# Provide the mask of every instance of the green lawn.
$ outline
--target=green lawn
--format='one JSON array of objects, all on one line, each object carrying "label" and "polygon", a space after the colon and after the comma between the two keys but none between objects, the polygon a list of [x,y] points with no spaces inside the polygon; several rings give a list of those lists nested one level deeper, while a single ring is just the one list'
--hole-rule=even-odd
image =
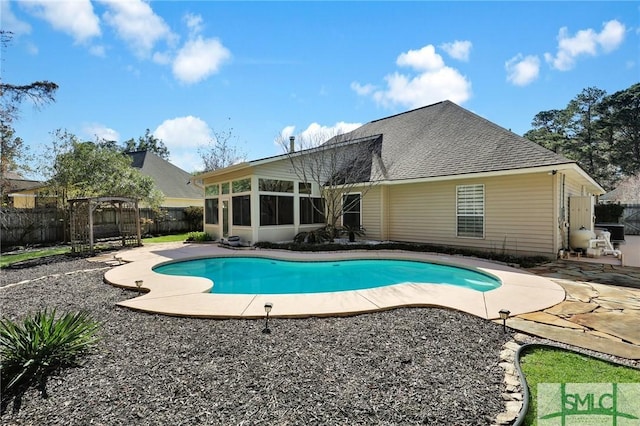
[{"label": "green lawn", "polygon": [[15,254],[9,254],[0,256],[0,268],[3,268],[15,263],[23,261],[35,259],[48,256],[70,253],[70,247],[54,247],[56,248],[51,248],[36,250],[30,250]]},{"label": "green lawn", "polygon": [[[63,254],[67,254],[71,252],[70,247],[52,247],[54,248],[49,248],[34,250],[26,250],[26,251],[14,254],[0,255],[0,268],[4,268],[18,262],[56,255]],[[150,238],[146,238],[142,240],[144,244],[149,243],[180,242],[187,240],[187,233],[182,234],[170,235]]]},{"label": "green lawn", "polygon": [[537,384],[542,383],[640,383],[640,370],[614,364],[584,355],[560,349],[535,348],[527,352],[521,359],[521,366],[526,378],[530,392],[529,408],[524,425],[537,425]]},{"label": "green lawn", "polygon": [[177,242],[182,242],[186,240],[188,233],[184,233],[182,234],[168,235],[164,236],[147,238],[142,239],[143,243],[154,243]]}]

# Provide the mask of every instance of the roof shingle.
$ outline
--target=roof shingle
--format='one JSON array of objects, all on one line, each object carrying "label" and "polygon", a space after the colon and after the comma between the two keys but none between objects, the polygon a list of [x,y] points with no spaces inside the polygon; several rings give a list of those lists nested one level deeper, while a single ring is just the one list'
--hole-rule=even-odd
[{"label": "roof shingle", "polygon": [[382,134],[382,159],[387,169],[387,179],[398,180],[445,176],[516,169],[573,163],[573,161],[546,149],[531,141],[515,134],[449,101],[443,101],[438,103],[370,122],[342,137],[342,140]]}]

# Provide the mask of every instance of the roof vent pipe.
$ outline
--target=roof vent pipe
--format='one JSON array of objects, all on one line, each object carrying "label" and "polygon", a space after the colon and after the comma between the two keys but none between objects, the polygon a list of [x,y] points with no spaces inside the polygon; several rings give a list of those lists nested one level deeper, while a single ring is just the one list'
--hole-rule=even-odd
[{"label": "roof vent pipe", "polygon": [[292,153],[295,151],[295,136],[290,136],[289,139],[289,152]]}]

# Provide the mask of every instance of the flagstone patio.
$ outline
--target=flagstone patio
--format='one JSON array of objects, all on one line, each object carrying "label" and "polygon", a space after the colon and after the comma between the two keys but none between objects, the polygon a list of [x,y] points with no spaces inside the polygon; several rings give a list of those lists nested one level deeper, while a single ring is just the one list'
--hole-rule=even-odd
[{"label": "flagstone patio", "polygon": [[640,268],[617,266],[613,265],[560,260],[528,269],[532,273],[549,278],[564,288],[566,293],[566,299],[561,303],[538,312],[519,315],[508,320],[507,324],[515,329],[549,339],[630,359],[640,359]]}]

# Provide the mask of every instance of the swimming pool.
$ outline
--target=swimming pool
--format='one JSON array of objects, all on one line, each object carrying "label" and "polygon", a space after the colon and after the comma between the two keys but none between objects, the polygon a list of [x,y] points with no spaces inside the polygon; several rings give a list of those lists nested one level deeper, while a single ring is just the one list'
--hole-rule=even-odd
[{"label": "swimming pool", "polygon": [[421,283],[450,285],[467,288],[483,292],[498,288],[501,284],[500,280],[488,274],[469,269],[445,265],[417,261],[380,259],[361,259],[334,261],[291,261],[252,257],[216,257],[181,261],[153,267],[154,272],[170,275],[203,277],[215,282],[210,292],[218,294],[288,294],[334,292],[366,289],[402,283]]}]

